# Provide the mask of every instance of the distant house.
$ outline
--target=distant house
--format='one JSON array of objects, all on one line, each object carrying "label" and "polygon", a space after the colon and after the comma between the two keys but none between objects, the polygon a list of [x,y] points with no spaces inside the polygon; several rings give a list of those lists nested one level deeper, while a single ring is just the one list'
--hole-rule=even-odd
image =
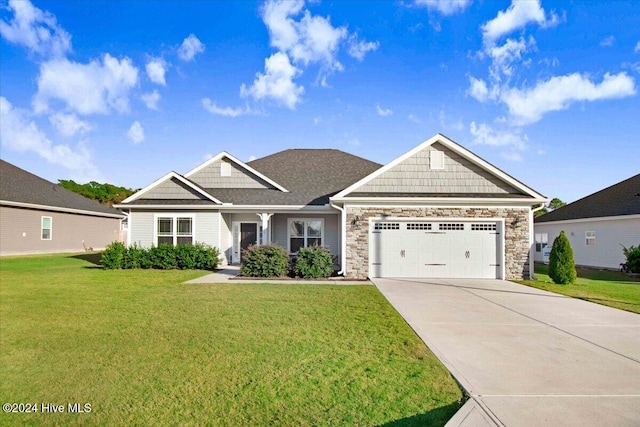
[{"label": "distant house", "polygon": [[0,255],[45,253],[68,252],[79,252],[91,248],[95,250],[102,249],[112,241],[121,239],[120,224],[125,215],[115,209],[107,207],[32,174],[5,161],[0,159]]},{"label": "distant house", "polygon": [[529,277],[533,234],[532,209],[546,202],[546,198],[443,135],[438,134],[384,166],[338,150],[328,149],[290,149],[245,163],[225,151],[183,175],[172,171],[115,206],[128,212],[128,243],[148,247],[164,243],[176,245],[201,242],[220,248],[223,257],[222,264],[241,263],[244,249],[252,245],[275,243],[294,255],[300,248],[315,245],[325,246],[335,256],[337,265],[345,276],[355,278],[378,277],[449,277],[517,279]]},{"label": "distant house", "polygon": [[563,229],[572,244],[575,260],[578,265],[618,269],[625,260],[621,244],[627,247],[640,245],[640,173],[626,180],[597,192],[549,213],[540,216],[535,219],[535,261],[543,261],[543,250],[545,245],[550,245]]}]

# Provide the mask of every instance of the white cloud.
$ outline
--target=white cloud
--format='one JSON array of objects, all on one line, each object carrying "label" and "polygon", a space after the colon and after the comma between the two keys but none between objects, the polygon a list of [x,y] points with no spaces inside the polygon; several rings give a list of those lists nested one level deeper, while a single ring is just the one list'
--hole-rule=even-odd
[{"label": "white cloud", "polygon": [[144,141],[145,138],[144,129],[139,121],[135,121],[131,126],[127,132],[127,135],[134,144],[138,144]]},{"label": "white cloud", "polygon": [[189,62],[193,60],[196,55],[205,51],[205,46],[194,34],[190,34],[189,36],[184,39],[181,45],[178,50],[178,56],[182,61]]},{"label": "white cloud", "polygon": [[212,102],[209,98],[203,98],[202,103],[203,107],[209,112],[216,115],[220,115],[233,118],[241,115],[253,113],[249,107],[244,108],[219,107],[216,102]]},{"label": "white cloud", "polygon": [[634,49],[635,54],[636,53],[640,53],[640,41],[638,41]]},{"label": "white cloud", "polygon": [[304,88],[295,84],[292,79],[301,71],[291,64],[287,55],[281,52],[277,52],[265,60],[265,73],[257,73],[256,78],[251,86],[247,87],[243,84],[241,87],[241,96],[246,97],[250,96],[257,100],[266,98],[270,98],[283,105],[293,110],[304,92]]},{"label": "white cloud", "polygon": [[71,36],[61,27],[57,23],[56,17],[50,13],[34,7],[30,1],[22,0],[9,0],[7,9],[13,12],[13,17],[8,23],[0,19],[0,33],[8,42],[26,47],[30,51],[45,56],[61,56],[71,50]]},{"label": "white cloud", "polygon": [[484,123],[477,125],[473,120],[470,125],[470,132],[473,137],[473,141],[475,144],[486,145],[496,147],[509,147],[513,150],[525,150],[527,147],[527,142],[528,138],[526,134],[522,134],[519,129],[504,129],[496,130]]},{"label": "white cloud", "polygon": [[457,120],[447,114],[444,110],[440,110],[438,117],[439,123],[442,128],[446,130],[453,130],[460,131],[464,129],[464,124],[462,119],[460,116]]},{"label": "white cloud", "polygon": [[599,45],[602,47],[609,47],[613,46],[615,41],[615,37],[612,35],[610,36],[609,36],[600,41]]},{"label": "white cloud", "polygon": [[534,0],[524,1],[512,0],[512,4],[508,7],[506,11],[499,11],[496,17],[482,25],[483,39],[486,45],[492,45],[501,37],[514,31],[524,27],[528,24],[534,22],[544,28],[550,27],[558,24],[562,20],[552,11],[547,19],[544,9],[541,7],[540,0]]},{"label": "white cloud", "polygon": [[412,114],[409,114],[407,118],[410,121],[417,124],[423,123],[422,122],[419,118]]},{"label": "white cloud", "polygon": [[390,109],[385,109],[381,108],[379,104],[378,105],[377,103],[376,108],[378,115],[383,116],[389,116],[393,114],[393,111]]},{"label": "white cloud", "polygon": [[514,116],[517,122],[523,125],[539,121],[546,112],[567,109],[572,103],[580,101],[592,101],[627,97],[636,93],[634,80],[624,72],[614,75],[606,73],[601,83],[594,83],[585,76],[575,73],[563,76],[556,76],[544,82],[540,82],[534,87],[530,89],[522,89],[512,88],[504,91],[500,96],[501,101],[507,105],[512,116]]},{"label": "white cloud", "polygon": [[466,93],[474,98],[480,102],[485,102],[489,99],[493,98],[488,88],[487,84],[484,80],[475,78],[471,76],[470,79],[470,86]]},{"label": "white cloud", "polygon": [[162,86],[166,86],[165,74],[167,70],[167,63],[161,58],[154,58],[149,61],[146,65],[146,71],[149,78],[152,82]]},{"label": "white cloud", "polygon": [[250,155],[249,159],[247,160],[250,161],[256,160],[257,157],[254,155]]},{"label": "white cloud", "polygon": [[58,59],[45,62],[40,65],[40,74],[37,80],[38,90],[33,102],[34,110],[38,112],[45,112],[49,110],[49,103],[53,100],[61,101],[70,108],[80,114],[108,113],[111,109],[121,112],[129,111],[129,91],[138,84],[138,70],[127,57],[119,60],[106,53],[101,61],[94,60],[87,64],[82,64],[64,59]]},{"label": "white cloud", "polygon": [[349,36],[349,42],[350,42],[348,51],[349,55],[355,58],[359,61],[363,61],[365,56],[368,52],[377,50],[381,44],[378,42],[369,42],[361,40],[358,40],[356,35]]},{"label": "white cloud", "polygon": [[100,175],[91,158],[91,153],[81,141],[75,148],[62,144],[54,144],[29,116],[29,113],[25,110],[13,107],[11,103],[4,97],[0,97],[0,130],[2,147],[19,152],[31,152],[35,153],[50,163],[65,167],[70,170],[72,178],[86,181],[98,179]]},{"label": "white cloud", "polygon": [[158,109],[158,103],[161,99],[161,95],[159,94],[158,90],[154,89],[152,92],[143,94],[142,93],[141,98],[142,100],[149,109],[156,110]]},{"label": "white cloud", "polygon": [[523,161],[523,157],[522,152],[511,150],[510,151],[506,151],[501,153],[501,156],[505,159],[509,161],[515,162],[519,162]]},{"label": "white cloud", "polygon": [[519,40],[509,39],[501,46],[488,46],[485,51],[492,59],[492,63],[490,68],[490,72],[493,78],[497,81],[502,80],[502,76],[509,78],[513,75],[514,68],[513,67],[514,62],[521,60],[524,53],[535,47],[535,41],[532,36],[526,41],[522,36]]},{"label": "white cloud", "polygon": [[80,119],[74,114],[66,114],[58,112],[49,116],[49,120],[51,123],[62,136],[69,137],[73,136],[77,133],[80,132],[84,133],[89,131],[93,128],[89,123]]},{"label": "white cloud", "polygon": [[468,8],[471,3],[471,0],[415,0],[415,6],[426,6],[429,11],[436,11],[446,16],[464,12]]}]

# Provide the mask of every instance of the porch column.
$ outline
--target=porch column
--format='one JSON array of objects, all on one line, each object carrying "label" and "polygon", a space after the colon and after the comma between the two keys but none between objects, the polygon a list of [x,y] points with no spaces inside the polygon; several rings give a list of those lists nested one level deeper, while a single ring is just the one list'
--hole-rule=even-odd
[{"label": "porch column", "polygon": [[258,213],[257,215],[259,216],[262,222],[262,234],[261,241],[263,245],[266,243],[270,243],[269,240],[269,220],[273,214],[274,213]]}]

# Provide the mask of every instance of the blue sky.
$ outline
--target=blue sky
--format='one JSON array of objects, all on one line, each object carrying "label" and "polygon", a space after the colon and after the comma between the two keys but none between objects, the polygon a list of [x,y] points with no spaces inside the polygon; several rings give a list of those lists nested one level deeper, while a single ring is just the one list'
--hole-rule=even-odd
[{"label": "blue sky", "polygon": [[385,164],[439,131],[549,197],[572,201],[640,172],[640,3],[632,1],[424,1],[369,2],[353,1],[221,2],[189,1],[20,1],[0,2],[0,130],[2,158],[51,181],[65,179],[105,181],[133,188],[143,187],[171,170],[182,174],[224,149],[245,162],[286,148],[336,148]]}]

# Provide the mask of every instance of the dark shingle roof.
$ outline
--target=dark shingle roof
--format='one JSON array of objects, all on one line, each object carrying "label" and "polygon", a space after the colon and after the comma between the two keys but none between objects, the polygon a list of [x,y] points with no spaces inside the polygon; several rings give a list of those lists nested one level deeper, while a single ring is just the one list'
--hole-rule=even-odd
[{"label": "dark shingle roof", "polygon": [[120,211],[100,204],[80,195],[67,190],[60,186],[37,176],[0,159],[0,200],[5,201],[41,205],[53,208],[64,208],[94,212],[98,214],[123,215]]},{"label": "dark shingle roof", "polygon": [[535,223],[540,223],[565,220],[630,215],[640,214],[640,173],[626,180],[585,197],[556,210],[540,216],[535,219]]}]

